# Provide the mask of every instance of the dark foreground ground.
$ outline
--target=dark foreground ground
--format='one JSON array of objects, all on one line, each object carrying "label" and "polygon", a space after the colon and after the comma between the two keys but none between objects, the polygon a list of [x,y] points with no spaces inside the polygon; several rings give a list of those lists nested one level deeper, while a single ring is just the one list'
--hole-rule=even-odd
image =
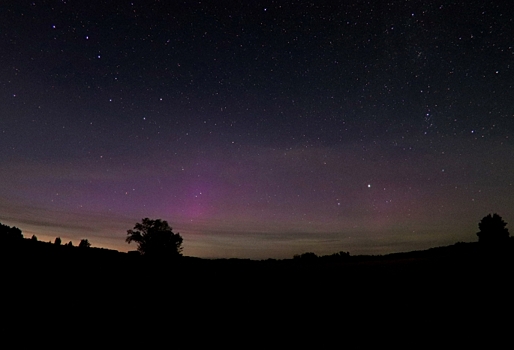
[{"label": "dark foreground ground", "polygon": [[363,256],[334,261],[292,259],[259,261],[241,260],[206,260],[186,257],[175,261],[149,261],[137,256],[99,249],[65,249],[46,246],[2,247],[1,272],[3,317],[9,325],[26,329],[48,327],[50,332],[81,334],[102,334],[146,342],[157,339],[178,336],[191,345],[211,339],[213,343],[243,338],[243,345],[276,336],[289,345],[301,343],[303,338],[338,339],[343,344],[351,338],[363,345],[380,340],[384,343],[404,342],[416,333],[417,342],[425,343],[443,337],[470,341],[492,333],[490,344],[500,337],[512,335],[513,278],[514,256],[510,247],[488,249],[469,243],[424,251],[378,257]]}]

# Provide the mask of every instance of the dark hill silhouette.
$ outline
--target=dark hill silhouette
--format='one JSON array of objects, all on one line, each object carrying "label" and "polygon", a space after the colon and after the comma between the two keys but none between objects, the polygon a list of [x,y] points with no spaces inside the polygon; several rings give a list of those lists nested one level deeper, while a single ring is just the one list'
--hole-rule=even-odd
[{"label": "dark hill silhouette", "polygon": [[[289,336],[299,340],[298,332],[312,334],[318,327],[351,336],[354,330],[388,329],[392,332],[411,329],[436,331],[431,328],[437,321],[437,332],[478,319],[495,320],[495,311],[507,312],[510,301],[510,275],[514,266],[512,238],[500,250],[492,251],[478,243],[462,243],[425,250],[376,256],[361,255],[353,256],[344,252],[323,256],[308,253],[307,258],[256,261],[247,259],[204,259],[185,256],[164,262],[139,255],[92,247],[87,249],[17,237],[15,241],[0,240],[0,272],[2,277],[3,297],[14,308],[13,317],[19,315],[44,325],[50,317],[61,321],[60,326],[72,325],[73,331],[89,328],[110,330],[116,325],[123,325],[123,335],[127,334],[127,325],[138,324],[138,336],[142,336],[140,327],[161,324],[168,330],[187,325],[203,336],[205,330],[216,330],[218,335],[236,331],[269,335],[278,330],[284,334],[285,325],[296,331]],[[148,334],[162,334],[151,328]]]}]

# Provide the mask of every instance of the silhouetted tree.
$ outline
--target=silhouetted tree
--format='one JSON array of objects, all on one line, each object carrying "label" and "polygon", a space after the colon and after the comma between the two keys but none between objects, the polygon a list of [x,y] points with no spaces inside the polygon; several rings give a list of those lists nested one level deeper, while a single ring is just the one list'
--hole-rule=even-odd
[{"label": "silhouetted tree", "polygon": [[89,248],[91,245],[87,239],[82,239],[79,244],[78,247],[81,248]]},{"label": "silhouetted tree", "polygon": [[137,249],[142,255],[150,257],[180,257],[182,252],[182,242],[183,240],[179,233],[173,233],[171,228],[167,222],[159,219],[155,220],[144,218],[141,223],[137,223],[132,230],[128,230],[126,241],[128,243],[135,242],[139,245]]},{"label": "silhouetted tree", "polygon": [[38,239],[36,235],[32,235],[31,239],[32,241],[36,241],[37,243]]},{"label": "silhouetted tree", "polygon": [[54,242],[55,245],[61,245],[62,242],[60,237],[56,237],[55,241]]},{"label": "silhouetted tree", "polygon": [[507,223],[503,221],[503,219],[499,215],[495,213],[494,215],[489,214],[482,219],[478,225],[480,230],[477,234],[479,242],[491,244],[500,243],[508,241],[509,235],[508,229],[506,227]]},{"label": "silhouetted tree", "polygon": [[73,245],[72,241],[69,241],[65,246],[73,247]]},{"label": "silhouetted tree", "polygon": [[12,241],[21,241],[23,238],[22,231],[18,228],[13,226],[13,227],[8,226],[0,223],[0,239],[2,240],[11,242]]}]

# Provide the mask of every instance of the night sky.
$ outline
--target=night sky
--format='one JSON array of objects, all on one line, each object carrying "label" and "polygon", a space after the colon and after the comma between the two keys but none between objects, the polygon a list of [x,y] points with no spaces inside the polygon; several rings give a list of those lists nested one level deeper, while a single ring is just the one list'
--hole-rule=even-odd
[{"label": "night sky", "polygon": [[507,223],[514,222],[514,6],[511,1],[170,1],[19,1],[0,2],[0,222],[21,228],[25,236],[51,242],[59,235],[64,243],[87,238],[93,246],[128,251],[137,247],[125,243],[126,232],[144,217],[166,220],[184,239],[184,255],[211,258],[288,258],[307,251],[322,255],[348,250],[353,255],[408,251],[477,240],[478,223],[486,214],[498,212]]}]

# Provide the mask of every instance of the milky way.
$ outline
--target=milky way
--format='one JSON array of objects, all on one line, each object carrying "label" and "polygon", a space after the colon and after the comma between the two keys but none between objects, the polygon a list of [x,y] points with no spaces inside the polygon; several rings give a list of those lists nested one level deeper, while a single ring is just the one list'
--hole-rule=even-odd
[{"label": "milky way", "polygon": [[41,240],[52,241],[59,235],[64,242],[87,238],[93,245],[125,251],[136,248],[125,243],[126,232],[144,217],[165,219],[184,238],[184,255],[204,257],[286,258],[308,251],[323,255],[345,250],[353,254],[383,254],[477,240],[478,222],[486,214],[496,212],[507,222],[514,220],[514,87],[513,5],[505,1],[401,1],[389,2],[275,1],[240,3],[232,1],[178,2],[139,1],[91,2],[60,1],[10,2],[0,4],[0,222],[20,227],[27,238],[34,234]]}]

